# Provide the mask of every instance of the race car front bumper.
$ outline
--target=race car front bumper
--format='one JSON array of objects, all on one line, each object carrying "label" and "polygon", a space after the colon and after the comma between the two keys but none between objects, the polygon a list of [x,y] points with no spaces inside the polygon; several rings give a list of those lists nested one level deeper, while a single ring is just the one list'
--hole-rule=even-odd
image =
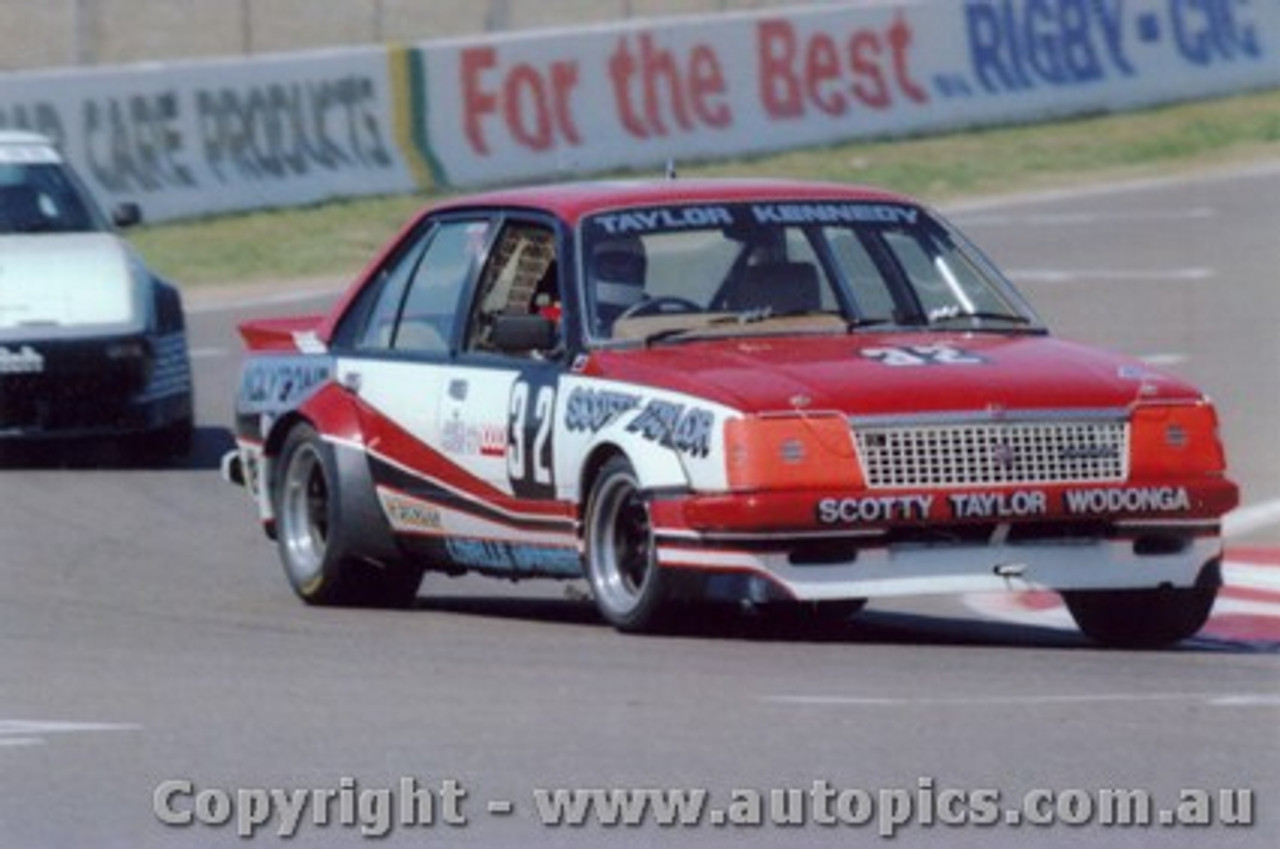
[{"label": "race car front bumper", "polygon": [[[770,598],[814,601],[859,598],[979,592],[1098,590],[1196,586],[1222,555],[1220,516],[1235,505],[1238,491],[1230,481],[1213,480],[1167,492],[1168,515],[1105,512],[1104,507],[1139,500],[1124,488],[1089,490],[1068,502],[1062,489],[1011,492],[985,517],[963,521],[939,514],[970,503],[936,494],[927,502],[909,494],[866,508],[863,514],[886,521],[840,522],[855,511],[823,510],[832,497],[830,493],[753,494],[749,496],[678,496],[653,498],[650,503],[658,561],[663,567],[745,578],[768,586]],[[1100,512],[1069,516],[1056,508],[1060,504],[1074,504],[1081,510],[1097,505]]]},{"label": "race car front bumper", "polygon": [[0,440],[24,440],[73,439],[150,432],[192,416],[191,377],[184,333],[156,337],[128,336],[22,344],[18,349],[25,355],[19,367],[0,369]]}]

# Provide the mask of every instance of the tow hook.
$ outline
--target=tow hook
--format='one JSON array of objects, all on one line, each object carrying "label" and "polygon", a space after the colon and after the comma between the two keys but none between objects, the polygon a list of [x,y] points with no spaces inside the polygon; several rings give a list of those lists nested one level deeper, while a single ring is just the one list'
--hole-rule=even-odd
[{"label": "tow hook", "polygon": [[993,573],[997,576],[1007,580],[1022,579],[1025,575],[1028,568],[1027,564],[1014,562],[998,564],[993,567]]}]

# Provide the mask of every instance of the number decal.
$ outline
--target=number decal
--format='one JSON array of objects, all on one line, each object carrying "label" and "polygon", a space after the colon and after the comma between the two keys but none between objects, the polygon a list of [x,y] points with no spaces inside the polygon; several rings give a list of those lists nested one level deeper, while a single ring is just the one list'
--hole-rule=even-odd
[{"label": "number decal", "polygon": [[863,350],[862,357],[875,360],[888,367],[914,367],[936,365],[950,366],[955,365],[980,365],[986,362],[983,357],[945,344],[874,348]]},{"label": "number decal", "polygon": [[510,420],[508,434],[508,448],[507,459],[509,476],[513,483],[524,480],[526,472],[525,434],[528,402],[529,386],[527,382],[517,381],[513,388],[509,408]]},{"label": "number decal", "polygon": [[550,487],[552,481],[550,438],[552,429],[555,395],[555,389],[551,386],[543,386],[539,390],[535,404],[534,417],[537,427],[533,445],[532,464],[534,482]]},{"label": "number decal", "polygon": [[513,386],[509,408],[507,463],[508,475],[514,492],[522,497],[548,498],[554,496],[553,453],[553,433],[556,387],[552,384],[533,385],[522,377]]}]

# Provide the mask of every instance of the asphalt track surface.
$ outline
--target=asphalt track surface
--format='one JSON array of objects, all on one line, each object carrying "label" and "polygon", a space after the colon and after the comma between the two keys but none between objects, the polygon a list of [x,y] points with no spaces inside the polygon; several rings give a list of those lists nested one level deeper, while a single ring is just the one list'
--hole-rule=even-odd
[{"label": "asphalt track surface", "polygon": [[[103,457],[53,457],[0,470],[0,847],[244,846],[232,827],[166,827],[153,814],[153,792],[167,780],[189,780],[195,788],[390,789],[407,777],[432,790],[451,779],[468,792],[458,809],[468,825],[436,825],[392,830],[389,845],[490,846],[876,846],[876,822],[862,826],[553,829],[535,820],[534,788],[702,788],[723,805],[741,788],[908,789],[928,808],[923,789],[997,790],[1012,805],[1028,790],[1142,789],[1164,807],[1184,788],[1253,790],[1256,824],[1244,829],[910,825],[892,842],[902,846],[1276,846],[1280,829],[1280,549],[1280,162],[1224,173],[966,205],[948,211],[1017,280],[1058,333],[1150,358],[1204,385],[1221,405],[1233,474],[1243,485],[1246,507],[1230,520],[1229,559],[1239,567],[1236,615],[1217,616],[1202,638],[1165,652],[1097,651],[1064,626],[1052,600],[929,599],[873,606],[847,629],[825,633],[772,630],[727,616],[668,637],[624,637],[602,625],[571,585],[427,578],[418,609],[396,613],[307,609],[293,597],[245,497],[217,479],[239,359],[233,325],[246,316],[314,309],[329,298],[265,304],[189,298],[201,429],[197,454],[182,469],[130,469]],[[358,828],[314,825],[307,810],[297,846],[345,846],[363,842]],[[511,803],[511,813],[489,813],[491,801]],[[268,844],[280,823],[274,819],[259,835]]]}]

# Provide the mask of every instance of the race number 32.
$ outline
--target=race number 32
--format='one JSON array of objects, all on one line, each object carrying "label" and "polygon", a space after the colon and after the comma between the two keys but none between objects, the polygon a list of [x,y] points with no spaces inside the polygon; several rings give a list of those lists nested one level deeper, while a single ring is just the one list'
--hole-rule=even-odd
[{"label": "race number 32", "polygon": [[944,344],[871,348],[863,351],[862,356],[879,362],[886,366],[895,367],[946,366],[957,365],[979,365],[986,362],[982,357],[967,351]]},{"label": "race number 32", "polygon": [[510,399],[509,413],[507,464],[509,478],[516,494],[526,497],[549,496],[553,489],[551,437],[554,415],[556,389],[551,385],[531,385],[528,381],[518,380],[513,387]]}]

